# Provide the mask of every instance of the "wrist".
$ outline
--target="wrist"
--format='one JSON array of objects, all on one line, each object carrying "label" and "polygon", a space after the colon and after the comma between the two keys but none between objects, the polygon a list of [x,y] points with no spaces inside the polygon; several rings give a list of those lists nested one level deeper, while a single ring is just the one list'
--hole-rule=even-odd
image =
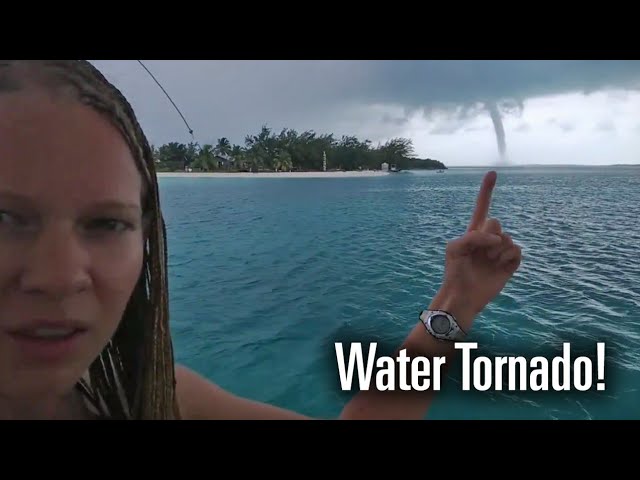
[{"label": "wrist", "polygon": [[471,306],[468,300],[468,295],[462,294],[449,289],[443,288],[436,295],[429,306],[429,309],[446,311],[455,317],[458,323],[463,330],[468,333],[478,312]]}]

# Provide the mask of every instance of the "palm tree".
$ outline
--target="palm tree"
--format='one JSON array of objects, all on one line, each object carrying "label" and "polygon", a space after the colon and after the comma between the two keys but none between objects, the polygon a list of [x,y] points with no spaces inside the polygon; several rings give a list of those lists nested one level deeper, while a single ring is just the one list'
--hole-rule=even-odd
[{"label": "palm tree", "polygon": [[279,151],[274,159],[273,165],[276,172],[279,171],[291,171],[293,166],[291,156],[287,151]]},{"label": "palm tree", "polygon": [[214,153],[223,157],[229,157],[232,151],[232,147],[229,141],[226,137],[223,137],[218,139],[215,149],[214,148]]},{"label": "palm tree", "polygon": [[205,171],[215,170],[217,166],[214,150],[213,146],[209,144],[204,144],[201,148],[197,156],[192,165],[195,168]]}]

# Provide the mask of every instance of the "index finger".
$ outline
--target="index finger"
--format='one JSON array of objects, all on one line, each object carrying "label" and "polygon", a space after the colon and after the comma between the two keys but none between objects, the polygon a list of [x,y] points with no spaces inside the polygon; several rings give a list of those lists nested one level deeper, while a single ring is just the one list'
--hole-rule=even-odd
[{"label": "index finger", "polygon": [[479,229],[488,217],[491,201],[491,196],[497,180],[497,173],[494,171],[490,171],[485,175],[477,198],[476,205],[472,218],[468,227],[468,231]]}]

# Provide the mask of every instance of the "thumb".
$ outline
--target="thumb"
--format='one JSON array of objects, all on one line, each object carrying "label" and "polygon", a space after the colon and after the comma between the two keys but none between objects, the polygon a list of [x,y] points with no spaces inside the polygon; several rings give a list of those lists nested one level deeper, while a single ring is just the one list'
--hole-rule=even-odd
[{"label": "thumb", "polygon": [[501,244],[502,238],[498,235],[478,230],[474,230],[468,232],[460,238],[450,242],[447,246],[447,253],[455,256],[462,255],[466,255],[474,251],[479,248],[488,248]]}]

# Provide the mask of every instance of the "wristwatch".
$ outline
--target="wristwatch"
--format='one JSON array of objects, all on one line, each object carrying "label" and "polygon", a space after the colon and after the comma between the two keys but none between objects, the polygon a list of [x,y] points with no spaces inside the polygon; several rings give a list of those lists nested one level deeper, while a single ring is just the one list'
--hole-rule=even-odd
[{"label": "wristwatch", "polygon": [[459,325],[453,315],[443,310],[423,310],[419,317],[429,333],[438,340],[445,341],[461,341],[465,339],[466,335],[464,331]]}]

